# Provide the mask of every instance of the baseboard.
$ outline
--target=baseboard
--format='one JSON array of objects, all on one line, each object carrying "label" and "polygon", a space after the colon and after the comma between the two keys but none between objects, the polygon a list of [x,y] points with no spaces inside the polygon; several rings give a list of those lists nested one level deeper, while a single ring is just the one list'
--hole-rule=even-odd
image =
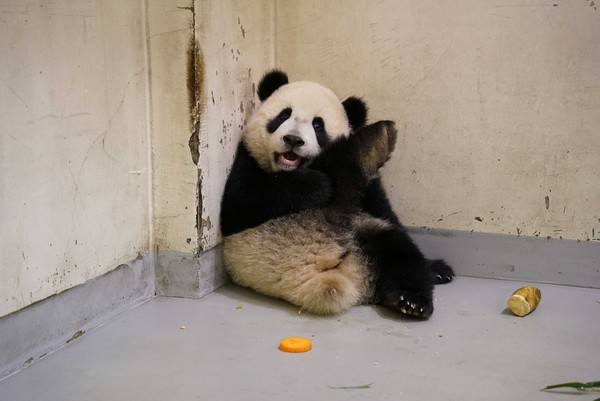
[{"label": "baseboard", "polygon": [[201,298],[228,282],[228,276],[225,270],[223,259],[222,245],[217,246],[198,255],[188,253],[172,251],[159,251],[156,257],[156,295],[161,296],[195,298]]},{"label": "baseboard", "polygon": [[0,378],[18,371],[61,347],[94,328],[154,296],[155,290],[154,255],[148,255],[118,266],[113,270],[99,277],[38,302],[16,312],[0,318]]},{"label": "baseboard", "polygon": [[411,236],[428,258],[442,258],[455,268],[457,275],[555,284],[594,288],[600,288],[600,243],[593,241],[580,241],[517,236],[419,228],[408,229]]},{"label": "baseboard", "polygon": [[[200,298],[226,283],[228,279],[223,263],[222,246],[218,246],[199,255],[164,250],[155,255],[150,254],[119,266],[109,273],[32,305],[0,319],[0,378],[15,372],[63,346],[74,339],[155,295],[179,297]],[[408,232],[428,258],[443,258],[454,267],[457,275],[555,284],[595,288],[600,288],[600,243],[589,241],[585,242],[444,230],[410,228]]]}]

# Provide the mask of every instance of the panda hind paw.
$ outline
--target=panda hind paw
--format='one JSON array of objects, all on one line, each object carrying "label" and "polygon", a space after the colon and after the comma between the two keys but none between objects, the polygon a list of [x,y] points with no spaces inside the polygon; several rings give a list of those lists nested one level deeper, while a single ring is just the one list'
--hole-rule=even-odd
[{"label": "panda hind paw", "polygon": [[402,314],[410,317],[428,319],[433,312],[433,301],[432,297],[425,296],[405,291],[400,291],[392,294],[388,294],[384,296],[383,305],[389,307],[402,313]]},{"label": "panda hind paw", "polygon": [[387,158],[393,151],[397,141],[397,129],[394,121],[388,120],[381,120],[367,127],[366,127],[364,135],[369,137],[370,141],[376,141],[370,145],[374,146],[381,146],[381,151]]},{"label": "panda hind paw", "polygon": [[445,261],[441,260],[435,260],[431,262],[431,269],[433,273],[434,279],[434,284],[445,284],[454,280],[455,274],[453,270]]},{"label": "panda hind paw", "polygon": [[395,146],[397,138],[397,130],[393,121],[380,121],[363,128],[355,134],[355,142],[359,149],[361,168],[366,176],[370,176],[375,173],[388,161]]},{"label": "panda hind paw", "polygon": [[392,153],[395,147],[397,140],[397,129],[395,125],[395,122],[391,121],[384,121],[381,123],[385,126],[385,130],[387,138],[387,149],[390,154]]}]

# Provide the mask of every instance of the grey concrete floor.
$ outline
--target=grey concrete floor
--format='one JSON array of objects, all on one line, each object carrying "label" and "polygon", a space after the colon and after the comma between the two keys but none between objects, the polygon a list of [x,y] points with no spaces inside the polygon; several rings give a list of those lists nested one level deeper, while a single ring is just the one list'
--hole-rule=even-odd
[{"label": "grey concrete floor", "polygon": [[[358,307],[343,315],[325,318],[302,314],[293,306],[229,285],[200,300],[155,298],[75,340],[51,355],[0,382],[0,401],[134,400],[347,400],[354,399],[377,400],[591,400],[598,397],[540,392],[541,387],[560,382],[600,380],[600,290],[538,284],[542,292],[542,302],[537,310],[525,318],[518,318],[506,310],[506,301],[512,292],[525,283],[459,277],[454,283],[436,288],[435,315],[428,321],[406,320],[383,308],[368,306]],[[288,354],[277,350],[280,339],[289,336],[303,336],[313,339],[313,350],[303,354]],[[357,386],[368,388],[334,388]]]}]

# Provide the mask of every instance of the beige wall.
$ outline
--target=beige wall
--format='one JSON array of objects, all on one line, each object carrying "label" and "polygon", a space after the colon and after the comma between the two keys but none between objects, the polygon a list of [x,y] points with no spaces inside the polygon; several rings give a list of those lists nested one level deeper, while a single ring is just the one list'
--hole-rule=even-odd
[{"label": "beige wall", "polygon": [[15,0],[0,2],[0,222],[0,316],[100,275],[149,251],[147,100],[147,72],[145,56],[144,11],[141,2],[99,1],[36,1]]},{"label": "beige wall", "polygon": [[148,0],[147,5],[149,62],[150,68],[150,96],[152,144],[152,161],[153,171],[152,180],[153,238],[155,251],[174,250],[185,252],[193,252],[197,249],[198,237],[195,225],[197,198],[198,172],[192,160],[188,144],[191,133],[189,97],[186,84],[188,52],[193,31],[193,13],[188,9],[192,2],[184,0]]},{"label": "beige wall", "polygon": [[256,86],[265,71],[273,67],[274,35],[274,2],[270,0],[230,0],[226,1],[196,0],[196,37],[201,48],[204,71],[203,107],[199,110],[200,126],[200,148],[198,165],[202,187],[200,202],[201,209],[199,246],[201,250],[207,250],[221,241],[219,225],[220,201],[225,183],[246,119],[252,112],[258,101],[256,94]]},{"label": "beige wall", "polygon": [[[93,278],[152,250],[170,250],[192,254],[206,250],[220,243],[218,222],[220,195],[245,121],[257,103],[254,89],[264,71],[274,66],[285,69],[292,79],[312,78],[334,88],[340,96],[361,95],[370,103],[372,118],[395,118],[401,133],[397,151],[383,173],[395,207],[407,225],[475,231],[597,240],[600,236],[600,156],[600,14],[586,1],[540,5],[518,0],[499,5],[478,1],[287,1],[201,0],[79,1],[7,0],[0,3],[0,219],[2,223],[0,257],[0,316]],[[187,84],[190,71],[198,73],[191,97]],[[195,132],[199,136],[191,150],[188,142]],[[190,66],[188,56],[196,54],[196,63]],[[193,159],[194,147],[198,150],[197,165]]]},{"label": "beige wall", "polygon": [[331,86],[341,96],[355,94],[364,97],[370,105],[372,119],[387,118],[397,120],[400,136],[395,154],[384,170],[384,177],[394,205],[406,225],[472,231],[586,240],[600,238],[600,14],[588,1],[544,3],[519,0],[498,3],[474,0],[452,1],[365,1],[318,0],[296,1],[277,1],[276,46],[276,64],[290,73],[292,79],[315,79]]},{"label": "beige wall", "polygon": [[[148,16],[152,95],[153,181],[154,237],[157,250],[164,250],[196,253],[212,248],[220,241],[219,226],[219,204],[224,184],[246,117],[252,111],[256,101],[253,89],[262,73],[273,65],[273,4],[272,0],[252,1],[236,0],[222,1],[198,0],[193,2],[182,0],[148,1]],[[188,143],[194,134],[197,138],[190,147]],[[192,149],[197,150],[197,161],[192,154]]]},{"label": "beige wall", "polygon": [[[0,218],[2,222],[0,264],[0,317],[98,276],[123,263],[154,251],[174,251],[194,254],[212,248],[220,242],[218,222],[221,192],[245,120],[257,101],[253,92],[262,73],[273,65],[274,35],[274,1],[218,1],[154,0],[123,2],[115,0],[95,1],[15,1],[0,2],[0,52],[2,59],[0,66]],[[188,145],[193,133],[199,134],[196,144]],[[196,70],[196,85],[187,85]],[[193,148],[198,149],[198,160],[192,160]]]}]

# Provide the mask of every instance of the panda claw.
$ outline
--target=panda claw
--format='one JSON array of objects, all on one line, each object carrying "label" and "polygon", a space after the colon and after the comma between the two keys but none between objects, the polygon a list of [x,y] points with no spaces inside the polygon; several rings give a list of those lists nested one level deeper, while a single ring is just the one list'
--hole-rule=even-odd
[{"label": "panda claw", "polygon": [[409,292],[402,291],[402,295],[397,292],[394,292],[386,294],[382,294],[381,304],[390,307],[407,316],[422,318],[426,319],[433,313],[433,303],[431,297],[411,293]]},{"label": "panda claw", "polygon": [[431,268],[434,274],[434,284],[445,284],[454,280],[455,274],[452,268],[445,261],[441,260],[432,260],[431,263]]}]

